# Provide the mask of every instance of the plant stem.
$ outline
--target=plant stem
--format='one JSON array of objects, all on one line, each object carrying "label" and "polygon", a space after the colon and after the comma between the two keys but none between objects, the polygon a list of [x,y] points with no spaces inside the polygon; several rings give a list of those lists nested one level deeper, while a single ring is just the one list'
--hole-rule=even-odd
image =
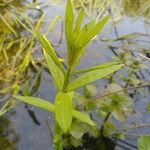
[{"label": "plant stem", "polygon": [[72,69],[68,68],[65,76],[64,84],[63,85],[62,92],[67,92],[68,88],[67,90],[68,86],[71,72],[71,70]]},{"label": "plant stem", "polygon": [[100,130],[101,136],[103,136],[104,125],[103,125],[109,118],[111,114],[111,112],[108,112],[102,124],[102,126]]}]

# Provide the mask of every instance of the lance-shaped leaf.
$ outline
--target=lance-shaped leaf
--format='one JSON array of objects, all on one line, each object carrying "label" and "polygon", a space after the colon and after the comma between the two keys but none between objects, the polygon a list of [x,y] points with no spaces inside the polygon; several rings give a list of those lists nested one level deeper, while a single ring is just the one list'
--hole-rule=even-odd
[{"label": "lance-shaped leaf", "polygon": [[74,31],[76,34],[79,33],[81,25],[83,19],[84,13],[85,12],[81,11],[76,20],[76,24],[74,30]]},{"label": "lance-shaped leaf", "polygon": [[72,75],[74,75],[86,73],[90,71],[92,71],[102,69],[108,67],[112,67],[110,66],[121,64],[121,62],[110,62],[108,63],[104,63],[93,67],[80,70],[73,73]]},{"label": "lance-shaped leaf", "polygon": [[123,65],[121,64],[119,65],[115,65],[108,67],[96,70],[90,71],[86,73],[84,73],[84,74],[73,81],[72,82],[69,86],[69,91],[72,91],[80,87],[92,82],[104,77],[116,71],[122,67]]},{"label": "lance-shaped leaf", "polygon": [[54,112],[54,105],[51,103],[45,100],[38,98],[27,96],[19,96],[15,95],[12,97],[16,97],[15,98],[24,102],[32,105],[43,109],[51,112]]},{"label": "lance-shaped leaf", "polygon": [[55,63],[52,59],[50,55],[45,51],[44,52],[45,58],[47,62],[49,70],[50,70],[53,80],[56,86],[58,91],[61,91],[62,89],[62,88],[64,81],[64,74],[60,69]]},{"label": "lance-shaped leaf", "polygon": [[94,36],[98,34],[98,32],[102,31],[101,30],[107,22],[109,20],[109,16],[107,16],[105,17],[98,22],[93,28],[92,26],[90,30],[89,28],[89,32],[88,30],[87,33],[83,39],[83,41],[81,41],[83,45],[83,48],[85,44],[86,45],[89,41],[93,39]]},{"label": "lance-shaped leaf", "polygon": [[67,45],[68,54],[70,57],[70,51],[72,51],[73,37],[73,32],[74,18],[73,10],[71,2],[71,0],[68,0],[67,3],[66,7],[65,20],[65,30]]},{"label": "lance-shaped leaf", "polygon": [[55,63],[60,69],[64,74],[64,69],[62,64],[60,62],[55,52],[55,51],[46,37],[40,33],[36,31],[35,30],[35,34],[42,46],[42,47],[46,53],[47,52],[49,55],[49,57],[50,55],[52,59]]},{"label": "lance-shaped leaf", "polygon": [[[19,100],[32,105],[40,108],[51,112],[55,112],[55,108],[54,104],[51,103],[45,100],[38,98],[27,96],[20,96],[14,95],[15,98]],[[87,114],[79,112],[80,111],[73,110],[72,114],[73,116],[74,117],[82,121],[83,122],[85,122],[90,125],[95,125],[95,124],[90,118]],[[6,109],[3,109],[6,108],[6,104],[1,111],[0,110],[0,114],[3,114]],[[58,137],[55,138],[58,139]],[[8,107],[8,104],[7,105]]]},{"label": "lance-shaped leaf", "polygon": [[73,112],[73,107],[72,102],[73,92],[67,93],[60,92],[60,94],[59,92],[56,96],[55,103],[55,114],[56,120],[58,124],[61,128],[64,133],[66,133],[69,129],[71,125]]}]

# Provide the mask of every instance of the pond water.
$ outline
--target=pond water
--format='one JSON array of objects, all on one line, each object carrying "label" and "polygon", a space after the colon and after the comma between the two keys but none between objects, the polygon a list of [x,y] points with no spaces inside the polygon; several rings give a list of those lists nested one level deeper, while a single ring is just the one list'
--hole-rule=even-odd
[{"label": "pond water", "polygon": [[[126,34],[136,33],[140,33],[145,36],[139,36],[139,38],[133,39],[131,40],[137,44],[131,45],[126,40],[114,42],[108,42],[106,43],[101,41],[97,38],[94,39],[87,49],[87,52],[81,62],[77,69],[80,69],[86,67],[93,66],[100,63],[111,61],[113,56],[114,56],[118,53],[117,49],[111,47],[128,47],[133,50],[133,56],[142,59],[147,68],[138,73],[139,78],[148,82],[150,82],[150,65],[149,60],[145,60],[141,55],[140,57],[138,50],[150,48],[150,36],[149,13],[150,9],[146,9],[142,15],[137,16],[138,2],[134,9],[130,7],[134,4],[125,2],[123,6],[124,10],[123,15],[121,19],[117,24],[111,21],[105,26],[100,35],[100,39],[114,39]],[[52,129],[53,125],[53,116],[47,112],[34,107],[26,108],[24,103],[19,103],[9,114],[4,116],[0,121],[0,135],[7,137],[5,139],[8,144],[6,150],[15,150],[13,149],[22,150],[53,150],[52,139],[52,133],[48,130],[47,122]],[[150,114],[145,111],[147,105],[149,101],[150,94],[148,88],[145,88],[142,92],[138,91],[134,94],[133,98],[135,102],[134,110],[135,112],[128,119],[128,120],[122,123],[116,121],[117,127],[121,129],[125,128],[134,124],[150,124]],[[46,100],[53,100],[56,92],[53,85],[51,79],[47,73],[43,73],[40,86],[38,90],[35,95],[42,98]],[[61,2],[57,5],[51,5],[43,9],[46,13],[45,18],[45,23],[42,27],[44,33],[49,24],[55,16],[64,14],[65,5],[64,2]],[[150,127],[143,127],[145,128],[140,128],[129,130],[131,132],[126,132],[127,136],[125,140],[126,142],[131,144],[136,147],[136,135],[141,134],[150,134]],[[61,30],[61,24],[59,23],[49,35],[49,38],[52,42],[57,43]],[[60,46],[56,48],[59,55],[66,58],[65,45],[65,40],[64,35],[62,42]],[[107,80],[102,80],[93,83],[97,86],[99,92],[101,92],[107,84]],[[121,145],[132,150],[137,149],[127,144],[123,144],[121,141],[117,141],[118,143],[117,150],[121,150],[126,149],[118,145]],[[33,110],[38,120],[34,120],[30,116]],[[1,146],[0,147],[0,150],[4,150]],[[3,139],[2,141],[0,138],[0,146]],[[26,13],[30,13],[31,9],[30,11]]]}]

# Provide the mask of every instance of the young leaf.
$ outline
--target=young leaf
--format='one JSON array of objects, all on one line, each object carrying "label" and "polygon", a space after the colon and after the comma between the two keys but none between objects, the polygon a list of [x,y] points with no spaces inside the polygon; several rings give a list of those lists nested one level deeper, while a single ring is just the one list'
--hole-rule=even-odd
[{"label": "young leaf", "polygon": [[64,133],[66,133],[69,129],[71,125],[72,121],[72,115],[73,109],[72,100],[73,94],[72,92],[68,93],[65,93],[61,92],[56,95],[55,104],[55,114],[56,120],[58,124],[61,128]]},{"label": "young leaf", "polygon": [[92,126],[97,125],[93,122],[95,121],[92,121],[88,115],[84,113],[82,113],[78,111],[73,110],[73,116],[78,119],[82,121],[82,122],[86,122],[88,124]]},{"label": "young leaf", "polygon": [[144,136],[141,136],[138,140],[138,150],[149,150],[150,148],[150,136],[142,135]]},{"label": "young leaf", "polygon": [[40,33],[36,31],[35,30],[35,34],[42,46],[42,47],[46,53],[47,52],[49,55],[49,57],[50,55],[52,59],[55,63],[60,69],[64,74],[64,69],[62,64],[60,62],[55,52],[55,51],[45,36]]},{"label": "young leaf", "polygon": [[50,55],[46,52],[44,52],[45,57],[48,65],[49,71],[50,69],[51,74],[56,86],[58,91],[61,91],[62,89],[62,88],[64,81],[64,75],[62,71],[60,69],[55,63],[52,59]]},{"label": "young leaf", "polygon": [[76,27],[75,25],[74,32],[77,34],[80,30],[81,24],[84,14],[84,13],[85,12],[81,11],[77,18],[76,23]]},{"label": "young leaf", "polygon": [[123,65],[121,64],[119,65],[115,65],[108,67],[96,70],[90,71],[84,74],[73,81],[69,86],[69,90],[72,91],[80,87],[92,82],[104,77],[116,71],[122,67]]},{"label": "young leaf", "polygon": [[71,0],[68,0],[67,3],[66,7],[65,20],[65,30],[67,45],[68,54],[70,57],[70,51],[72,51],[72,47],[73,37],[73,32],[74,18],[73,10]]},{"label": "young leaf", "polygon": [[102,19],[96,24],[95,25],[95,20],[93,20],[89,23],[84,26],[80,31],[74,40],[74,47],[75,51],[73,55],[74,55],[74,56],[71,62],[73,63],[71,64],[73,67],[74,68],[79,61],[81,57],[84,53],[86,47],[89,42],[94,38],[107,22],[109,18],[109,16],[107,16]]},{"label": "young leaf", "polygon": [[102,29],[109,19],[109,16],[107,16],[105,17],[98,22],[87,34],[83,42],[83,45],[85,45],[91,40],[92,40],[93,37],[98,34],[98,31],[99,33],[101,29]]},{"label": "young leaf", "polygon": [[54,105],[47,101],[42,99],[28,96],[20,96],[14,95],[13,97],[19,100],[32,105],[43,109],[51,112],[54,112]]}]

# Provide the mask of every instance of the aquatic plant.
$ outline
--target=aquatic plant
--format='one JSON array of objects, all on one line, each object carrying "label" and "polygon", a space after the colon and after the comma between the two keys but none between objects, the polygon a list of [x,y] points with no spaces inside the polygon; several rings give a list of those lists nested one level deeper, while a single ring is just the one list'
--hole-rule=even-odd
[{"label": "aquatic plant", "polygon": [[[142,66],[139,60],[132,60],[130,51],[126,52],[120,52],[113,62],[98,65],[90,68],[86,68],[82,70],[75,70],[85,52],[86,48],[89,43],[99,32],[109,19],[108,15],[99,21],[95,20],[90,21],[87,25],[82,25],[82,20],[85,12],[81,11],[75,20],[71,1],[68,0],[66,8],[65,23],[65,28],[67,47],[67,67],[62,63],[57,55],[56,50],[52,47],[52,43],[47,40],[46,35],[42,34],[38,31],[38,28],[42,22],[43,16],[41,16],[33,32],[28,26],[33,26],[33,25],[24,14],[16,10],[18,14],[25,18],[27,25],[18,19],[16,20],[27,30],[33,34],[33,41],[36,35],[42,46],[45,59],[47,63],[47,66],[42,62],[38,62],[42,65],[40,71],[35,69],[37,66],[31,62],[35,62],[31,55],[31,50],[33,47],[34,42],[32,43],[30,48],[23,60],[22,64],[18,66],[16,80],[20,81],[21,74],[27,72],[30,63],[33,68],[34,66],[36,76],[34,80],[25,80],[23,90],[20,91],[20,85],[17,81],[13,87],[13,92],[14,94],[13,101],[7,101],[1,110],[0,115],[2,115],[16,104],[15,98],[26,103],[27,109],[29,104],[33,105],[48,111],[54,113],[54,141],[56,149],[61,149],[65,146],[67,148],[73,146],[77,147],[82,145],[84,137],[88,135],[94,137],[97,142],[101,141],[102,146],[105,138],[123,138],[124,136],[123,132],[118,131],[115,125],[111,119],[113,117],[120,121],[125,121],[133,111],[133,106],[132,95],[126,91],[136,89],[141,87],[145,87],[148,85],[141,85],[141,81],[136,76],[136,71],[144,67]],[[50,73],[54,82],[57,92],[55,99],[55,104],[49,102],[45,100],[31,96],[38,88],[40,84],[41,72],[44,67],[49,67],[48,73]],[[98,89],[90,83],[101,78],[105,78],[109,83],[102,92],[102,95],[95,97]],[[122,68],[124,65],[129,72],[127,77],[119,75],[118,79],[121,79],[125,84],[124,88],[114,80],[114,75],[116,76],[118,70]],[[133,38],[134,35],[125,35],[115,39],[105,39],[103,42],[123,40]],[[142,136],[139,140],[140,147],[144,146],[143,141],[147,144],[149,137]],[[93,119],[92,114],[94,111],[101,123],[101,127],[99,127],[98,123]],[[61,17],[56,17],[46,33],[50,30]],[[80,94],[75,90],[82,87],[84,94]],[[19,96],[22,92],[24,96]],[[29,82],[34,83],[30,86]],[[6,89],[2,91],[8,90]]]},{"label": "aquatic plant", "polygon": [[[72,124],[72,119],[75,118],[92,126],[95,125],[95,122],[91,120],[91,118],[85,114],[76,110],[73,105],[74,90],[79,88],[94,81],[104,77],[114,72],[123,67],[123,64],[120,62],[112,62],[95,66],[91,68],[87,68],[87,69],[76,72],[75,68],[83,55],[88,44],[94,37],[103,27],[106,23],[110,17],[106,16],[97,23],[93,20],[81,28],[81,24],[84,14],[82,11],[78,16],[74,27],[74,16],[71,2],[72,1],[68,0],[66,8],[65,25],[65,29],[67,45],[67,51],[68,57],[67,61],[68,65],[66,70],[60,62],[56,54],[54,49],[48,41],[44,35],[35,30],[35,33],[43,48],[43,52],[53,80],[55,84],[56,88],[58,92],[55,98],[55,105],[49,102],[41,99],[28,96],[22,96],[14,95],[15,99],[21,100],[25,102],[49,111],[54,112],[55,116],[55,122],[54,141],[56,144],[57,149],[62,149],[63,144],[62,141],[63,137],[68,133]],[[71,78],[73,78],[75,74],[82,74],[72,81]]]}]

